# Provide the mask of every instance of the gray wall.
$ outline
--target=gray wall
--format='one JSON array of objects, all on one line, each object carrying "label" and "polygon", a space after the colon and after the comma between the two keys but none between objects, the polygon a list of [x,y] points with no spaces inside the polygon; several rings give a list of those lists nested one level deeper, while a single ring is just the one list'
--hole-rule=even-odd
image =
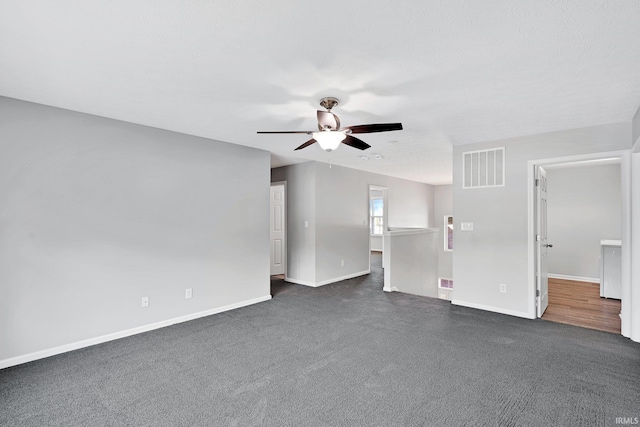
[{"label": "gray wall", "polygon": [[[343,167],[316,162],[273,169],[271,182],[287,180],[288,220],[288,253],[287,278],[313,285],[334,281],[343,277],[366,273],[369,269],[369,185],[386,186],[388,190],[389,227],[403,227],[418,228],[431,226],[433,219],[433,187],[426,184],[365,172]],[[310,218],[309,229],[300,228],[300,223],[304,221],[303,216]],[[308,246],[309,239],[315,239],[315,254],[311,253]],[[315,273],[308,263],[311,256],[315,256]],[[299,250],[308,256],[297,256]],[[308,199],[315,194],[314,202]],[[314,232],[315,237],[307,237]],[[304,169],[305,173],[295,171]],[[344,268],[340,265],[344,259]],[[313,220],[314,229],[310,228]]]},{"label": "gray wall", "polygon": [[[269,296],[269,178],[270,156],[267,152],[0,97],[0,361],[170,319]],[[143,309],[139,306],[143,296],[150,297],[150,306]],[[193,288],[193,299],[185,300],[185,288]]]},{"label": "gray wall", "polygon": [[[455,247],[453,253],[455,289],[453,303],[526,317],[533,317],[534,297],[528,286],[529,276],[528,256],[529,246],[528,216],[529,212],[528,193],[529,160],[544,159],[590,153],[629,149],[631,137],[630,123],[613,124],[475,144],[453,146],[453,203],[455,207],[454,224],[456,228],[454,233]],[[506,166],[506,182],[504,187],[471,189],[462,189],[462,152],[505,146]],[[473,232],[460,232],[460,222],[474,222]],[[507,284],[507,293],[499,293],[500,283]]]},{"label": "gray wall", "polygon": [[600,248],[600,240],[605,239],[621,240],[622,201],[621,197],[621,173],[619,164],[608,165],[573,167],[547,170],[548,190],[548,240],[554,246],[548,250],[548,270],[549,274],[599,280],[600,274],[599,262]]},{"label": "gray wall", "polygon": [[[445,236],[444,219],[444,215],[453,215],[452,185],[438,185],[434,187],[434,203],[435,225],[439,230],[437,242],[438,254],[438,276],[444,278],[453,278],[453,252],[444,250],[444,240]],[[454,242],[454,251],[455,249],[455,240]]]}]

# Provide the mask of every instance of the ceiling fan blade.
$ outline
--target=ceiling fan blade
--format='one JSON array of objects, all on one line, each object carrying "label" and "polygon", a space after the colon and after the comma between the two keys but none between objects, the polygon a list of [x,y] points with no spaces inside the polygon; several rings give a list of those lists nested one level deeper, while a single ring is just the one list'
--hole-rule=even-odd
[{"label": "ceiling fan blade", "polygon": [[391,131],[402,130],[403,128],[401,123],[386,123],[382,124],[371,124],[351,126],[344,129],[350,129],[352,134],[368,133],[381,132]]},{"label": "ceiling fan blade", "polygon": [[310,131],[259,131],[256,133],[261,134],[310,134],[314,132]]},{"label": "ceiling fan blade", "polygon": [[329,129],[336,130],[340,129],[340,122],[338,117],[334,114],[330,112],[325,111],[317,110],[317,114],[318,124],[319,130]]},{"label": "ceiling fan blade", "polygon": [[364,149],[370,148],[370,145],[359,139],[349,135],[347,135],[345,139],[341,142],[345,144],[361,150],[366,150]]},{"label": "ceiling fan blade", "polygon": [[296,148],[295,149],[294,151],[299,150],[311,145],[317,141],[313,138]]}]

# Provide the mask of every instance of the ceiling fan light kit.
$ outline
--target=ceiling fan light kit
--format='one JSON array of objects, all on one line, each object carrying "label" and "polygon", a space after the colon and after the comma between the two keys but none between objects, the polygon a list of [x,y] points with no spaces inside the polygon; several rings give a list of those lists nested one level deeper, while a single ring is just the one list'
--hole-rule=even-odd
[{"label": "ceiling fan light kit", "polygon": [[297,133],[312,135],[313,138],[299,146],[294,150],[300,150],[317,142],[323,150],[330,152],[338,148],[341,142],[357,149],[364,150],[371,146],[351,134],[394,131],[403,129],[401,123],[370,124],[352,126],[341,128],[339,117],[330,111],[339,104],[339,99],[332,97],[325,97],[320,100],[320,105],[328,111],[317,110],[318,131],[259,131],[258,134],[288,134]]},{"label": "ceiling fan light kit", "polygon": [[323,150],[330,152],[336,149],[340,144],[346,137],[346,133],[339,131],[321,131],[312,133],[313,137],[318,143]]}]

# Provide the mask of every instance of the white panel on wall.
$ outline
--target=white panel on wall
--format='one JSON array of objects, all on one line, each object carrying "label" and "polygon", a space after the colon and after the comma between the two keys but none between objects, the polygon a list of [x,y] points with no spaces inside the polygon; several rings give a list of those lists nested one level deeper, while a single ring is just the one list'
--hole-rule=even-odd
[{"label": "white panel on wall", "polygon": [[273,230],[278,232],[282,231],[282,225],[283,227],[282,220],[282,206],[274,206],[274,219]]},{"label": "white panel on wall", "polygon": [[282,265],[282,240],[278,239],[277,240],[273,240],[273,248],[272,250],[274,255],[274,261],[273,261],[275,265]]}]

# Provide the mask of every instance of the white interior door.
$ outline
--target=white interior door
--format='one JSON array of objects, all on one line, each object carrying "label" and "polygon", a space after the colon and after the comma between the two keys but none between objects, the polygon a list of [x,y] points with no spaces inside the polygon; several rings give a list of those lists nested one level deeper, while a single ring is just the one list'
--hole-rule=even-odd
[{"label": "white interior door", "polygon": [[541,317],[548,306],[548,267],[547,256],[548,248],[552,246],[548,244],[547,235],[547,186],[546,171],[541,167],[537,166],[536,170],[536,262],[537,266],[536,271],[536,294],[537,317]]},{"label": "white interior door", "polygon": [[271,258],[270,275],[276,275],[285,274],[286,246],[285,227],[285,187],[284,183],[271,184],[270,195],[270,230],[271,252]]}]

